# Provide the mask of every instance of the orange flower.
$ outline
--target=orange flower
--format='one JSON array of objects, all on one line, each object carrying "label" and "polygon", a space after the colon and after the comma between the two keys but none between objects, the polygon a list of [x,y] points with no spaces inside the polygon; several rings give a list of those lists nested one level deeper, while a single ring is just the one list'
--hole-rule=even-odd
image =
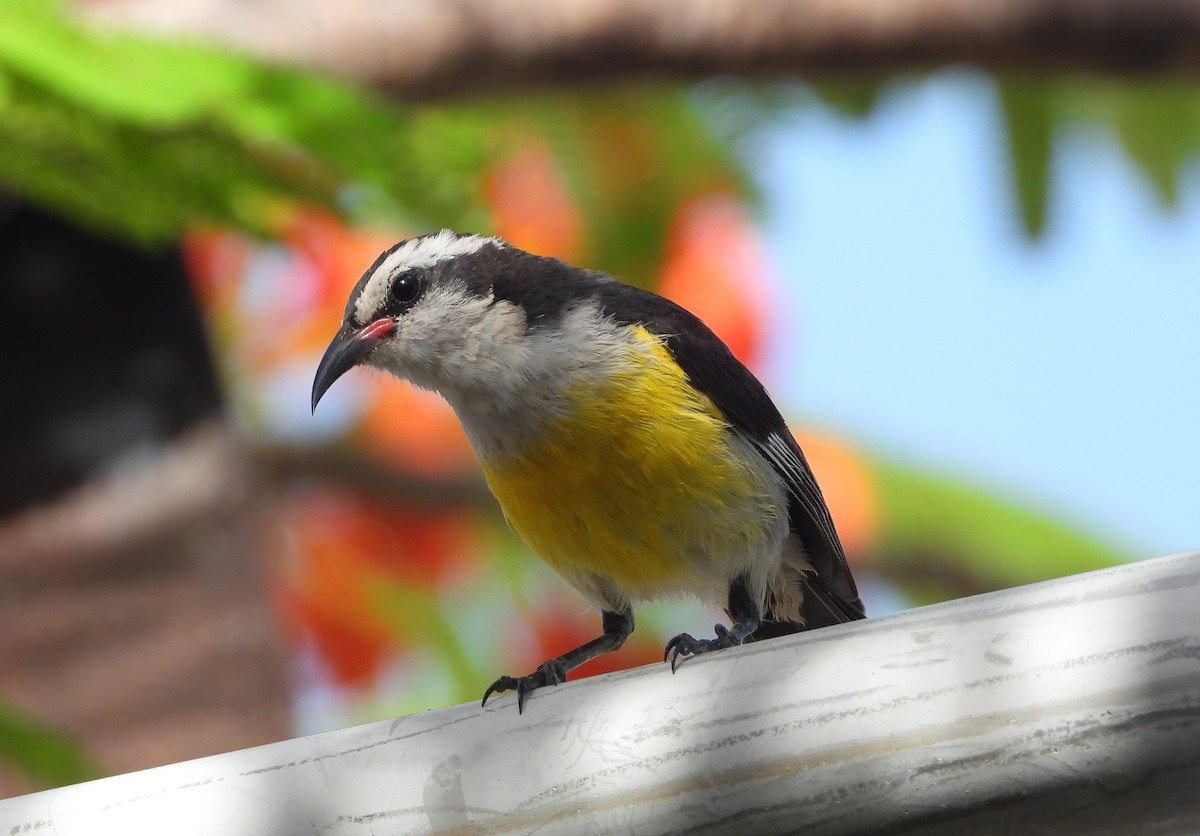
[{"label": "orange flower", "polygon": [[313,648],[335,682],[343,686],[366,687],[375,682],[385,659],[395,651],[395,634],[369,626],[331,605],[328,598],[317,595],[293,595],[283,595],[282,606],[285,625],[290,627],[292,632],[312,642]]},{"label": "orange flower", "polygon": [[573,204],[547,147],[542,142],[530,142],[494,168],[488,175],[485,187],[497,234],[518,247],[535,253],[571,260],[578,256],[582,237],[582,219]]},{"label": "orange flower", "polygon": [[463,571],[477,551],[470,512],[401,511],[329,492],[312,492],[290,496],[280,509],[277,530],[287,532],[290,548],[281,573],[281,606],[286,622],[292,629],[310,640],[339,683],[361,685],[371,683],[384,659],[402,651],[408,639],[398,634],[379,610],[378,591],[387,584],[424,589],[431,595],[436,584]]},{"label": "orange flower", "polygon": [[713,195],[687,202],[678,207],[669,231],[658,291],[700,317],[730,348],[743,363],[753,366],[761,350],[761,332],[766,310],[765,289],[768,258],[744,207],[733,196]]},{"label": "orange flower", "polygon": [[362,430],[372,449],[378,451],[404,469],[431,475],[442,475],[467,471],[474,466],[474,455],[459,422],[449,406],[440,396],[393,379],[379,376],[366,391],[366,410],[362,420]]}]

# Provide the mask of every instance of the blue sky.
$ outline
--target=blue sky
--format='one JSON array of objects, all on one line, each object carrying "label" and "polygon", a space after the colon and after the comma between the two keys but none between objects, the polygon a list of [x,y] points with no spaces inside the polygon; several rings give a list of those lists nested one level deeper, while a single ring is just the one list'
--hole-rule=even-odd
[{"label": "blue sky", "polygon": [[788,412],[914,464],[969,479],[1074,521],[1141,558],[1200,546],[1200,159],[1189,168],[1178,211],[1167,214],[1110,135],[1092,128],[1070,129],[1056,145],[1047,236],[1035,245],[1023,238],[1013,207],[1004,131],[990,82],[978,75],[948,74],[892,93],[866,122],[849,120],[814,107],[755,135],[748,148],[765,200],[763,225],[782,285],[766,379]]}]

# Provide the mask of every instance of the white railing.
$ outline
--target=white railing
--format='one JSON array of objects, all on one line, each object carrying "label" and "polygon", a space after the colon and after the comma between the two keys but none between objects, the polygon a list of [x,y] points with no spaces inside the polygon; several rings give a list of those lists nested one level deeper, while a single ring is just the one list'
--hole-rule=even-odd
[{"label": "white railing", "polygon": [[519,716],[512,696],[425,713],[0,801],[0,833],[70,836],[202,834],[233,836],[439,832],[638,833],[988,833],[1200,832],[1200,556],[1197,551],[924,608],[687,660],[675,675],[659,664],[537,691]]}]

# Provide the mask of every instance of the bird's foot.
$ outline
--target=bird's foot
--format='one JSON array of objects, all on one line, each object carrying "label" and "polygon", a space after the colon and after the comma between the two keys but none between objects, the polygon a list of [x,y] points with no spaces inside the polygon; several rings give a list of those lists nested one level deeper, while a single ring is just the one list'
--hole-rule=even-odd
[{"label": "bird's foot", "polygon": [[555,685],[565,682],[567,678],[567,668],[560,659],[552,659],[543,663],[535,672],[521,677],[501,676],[486,690],[481,705],[486,705],[487,700],[494,694],[513,690],[517,691],[518,712],[522,713],[526,696],[535,689],[549,685]]},{"label": "bird's foot", "polygon": [[681,658],[724,648],[740,645],[741,641],[722,624],[717,624],[714,628],[716,637],[712,639],[697,639],[686,633],[674,637],[667,643],[664,655],[664,661],[670,660],[672,673],[674,673],[678,662]]}]

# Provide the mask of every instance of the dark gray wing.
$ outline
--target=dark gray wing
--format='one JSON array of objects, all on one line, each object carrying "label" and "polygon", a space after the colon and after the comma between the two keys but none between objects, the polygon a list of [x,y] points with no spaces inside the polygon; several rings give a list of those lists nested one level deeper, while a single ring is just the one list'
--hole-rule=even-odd
[{"label": "dark gray wing", "polygon": [[[822,494],[802,451],[764,387],[707,326],[690,312],[659,296],[614,281],[598,288],[597,295],[607,315],[626,324],[639,323],[664,339],[667,347],[695,387],[709,396],[733,428],[752,443],[784,481],[789,496],[789,522],[815,572],[802,577],[805,588],[802,610],[804,630],[864,618],[866,614]],[[798,625],[767,621],[755,636],[760,638],[798,631]]]}]

